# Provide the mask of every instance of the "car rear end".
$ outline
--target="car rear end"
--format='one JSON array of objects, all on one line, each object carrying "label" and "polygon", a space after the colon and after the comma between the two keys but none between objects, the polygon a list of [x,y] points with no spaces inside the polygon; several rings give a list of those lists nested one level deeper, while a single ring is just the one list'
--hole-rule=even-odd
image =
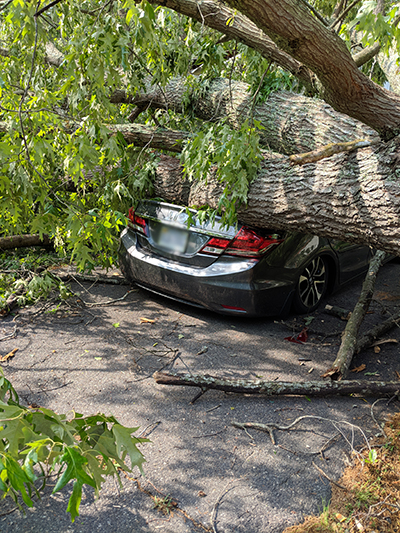
[{"label": "car rear end", "polygon": [[202,220],[197,211],[170,204],[152,201],[142,201],[135,210],[130,209],[128,227],[121,233],[120,260],[122,272],[131,282],[160,294],[220,313],[242,315],[272,315],[281,313],[288,302],[294,284],[279,274],[279,267],[269,279],[266,275],[265,258],[284,241],[284,236],[266,231],[255,230],[240,224],[236,226],[223,226],[219,218]]}]

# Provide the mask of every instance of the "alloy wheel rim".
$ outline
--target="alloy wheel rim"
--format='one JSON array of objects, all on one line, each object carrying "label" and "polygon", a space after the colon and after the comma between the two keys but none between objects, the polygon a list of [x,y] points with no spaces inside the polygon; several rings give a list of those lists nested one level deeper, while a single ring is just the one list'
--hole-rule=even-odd
[{"label": "alloy wheel rim", "polygon": [[304,270],[299,279],[299,296],[301,301],[304,306],[310,308],[316,305],[322,297],[326,281],[326,271],[324,262],[321,257],[317,257],[311,261],[311,262]]}]

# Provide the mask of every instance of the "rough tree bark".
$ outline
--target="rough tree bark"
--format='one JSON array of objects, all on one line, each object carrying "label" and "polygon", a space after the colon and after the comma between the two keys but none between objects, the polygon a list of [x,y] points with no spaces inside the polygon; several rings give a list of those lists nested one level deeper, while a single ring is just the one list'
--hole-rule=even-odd
[{"label": "rough tree bark", "polygon": [[8,249],[12,249],[24,247],[39,246],[47,246],[51,244],[50,236],[44,234],[41,238],[39,234],[27,234],[25,235],[18,235],[7,237],[0,237],[0,249],[4,250]]},{"label": "rough tree bark", "polygon": [[309,98],[298,94],[285,91],[272,93],[265,103],[254,106],[249,84],[221,79],[211,80],[207,88],[184,95],[188,92],[184,79],[175,78],[162,90],[150,86],[146,93],[132,98],[123,91],[116,91],[110,101],[114,103],[126,103],[157,108],[168,108],[180,113],[184,111],[184,101],[190,99],[191,110],[200,120],[211,121],[226,120],[234,128],[239,128],[246,118],[252,117],[261,123],[260,141],[274,151],[285,154],[308,152],[329,143],[347,142],[358,139],[372,140],[377,138],[376,132],[358,121],[336,111],[322,100]]},{"label": "rough tree bark", "polygon": [[217,377],[206,375],[169,373],[165,372],[156,372],[153,377],[157,383],[166,385],[200,387],[203,391],[210,389],[214,389],[229,392],[252,394],[261,394],[269,396],[282,395],[300,395],[305,394],[315,396],[338,395],[348,395],[354,393],[365,395],[388,394],[396,394],[400,389],[400,382],[356,381],[343,381],[339,382],[331,381],[311,381],[302,383],[290,382],[271,382],[262,380],[232,379]]},{"label": "rough tree bark", "polygon": [[357,348],[357,338],[359,329],[368,310],[372,297],[375,285],[376,277],[380,267],[385,257],[385,252],[378,251],[371,262],[363,284],[359,299],[346,325],[339,350],[335,360],[331,368],[325,373],[323,377],[329,377],[333,380],[341,380],[345,378],[348,372],[352,360]]},{"label": "rough tree bark", "polygon": [[376,130],[383,139],[390,139],[400,133],[400,97],[376,84],[359,70],[343,40],[309,13],[304,3],[292,0],[265,0],[261,3],[257,0],[227,0],[226,3],[248,17],[283,50],[312,70],[317,76],[323,87],[323,98],[335,109],[361,121]]},{"label": "rough tree bark", "polygon": [[[369,245],[400,256],[400,185],[398,179],[397,157],[400,150],[400,139],[394,139],[388,143],[380,143],[349,153],[341,153],[320,161],[303,165],[292,165],[290,157],[280,154],[263,152],[263,160],[257,178],[250,184],[247,206],[238,210],[239,220],[248,225],[314,234]],[[163,156],[154,177],[154,194],[168,201],[189,205],[209,205],[216,208],[223,188],[211,175],[206,182],[188,184],[183,179],[179,159]],[[156,146],[179,152],[181,148],[181,141],[189,137],[189,133],[158,129],[153,130],[136,125],[132,126],[114,126],[113,131],[120,130],[128,142],[143,146],[151,146],[154,137]]]},{"label": "rough tree bark", "polygon": [[[263,152],[264,158],[258,175],[249,188],[247,208],[239,209],[238,217],[243,223],[255,226],[289,230],[319,235],[347,241],[368,244],[400,256],[400,186],[397,179],[396,154],[400,149],[400,139],[395,139],[389,143],[374,145],[352,153],[338,154],[330,158],[301,166],[291,164],[289,157],[279,154]],[[216,208],[222,187],[211,176],[206,182],[192,184],[188,197],[186,183],[183,196],[179,195],[179,183],[185,183],[179,178],[179,160],[169,160],[168,169],[164,167],[165,158],[160,164],[161,172],[157,172],[154,183],[155,194],[167,200],[192,205],[209,205]]]}]

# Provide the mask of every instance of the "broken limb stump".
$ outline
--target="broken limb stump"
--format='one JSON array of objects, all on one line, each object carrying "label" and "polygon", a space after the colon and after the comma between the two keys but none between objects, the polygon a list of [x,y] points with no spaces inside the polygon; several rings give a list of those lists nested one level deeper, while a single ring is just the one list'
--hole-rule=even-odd
[{"label": "broken limb stump", "polygon": [[341,380],[345,378],[356,350],[358,332],[362,322],[369,307],[372,298],[377,274],[382,263],[385,257],[386,253],[382,251],[378,251],[371,262],[361,290],[359,299],[346,325],[339,350],[335,360],[331,368],[323,374],[323,377],[329,377],[333,380]]},{"label": "broken limb stump", "polygon": [[169,385],[198,387],[202,389],[214,389],[229,392],[252,394],[261,394],[269,396],[284,395],[302,395],[315,396],[338,395],[348,395],[354,393],[365,395],[396,394],[400,389],[400,382],[360,381],[362,380],[343,381],[339,382],[331,381],[287,382],[267,381],[259,379],[231,379],[205,375],[181,373],[155,372],[153,376],[157,384]]},{"label": "broken limb stump", "polygon": [[348,310],[337,306],[332,306],[328,304],[325,307],[324,312],[329,315],[334,316],[341,319],[342,320],[347,320],[349,319],[351,315],[351,311]]},{"label": "broken limb stump", "polygon": [[394,315],[383,322],[377,325],[373,328],[369,330],[363,335],[359,339],[356,346],[356,354],[367,348],[376,340],[396,326],[400,326],[400,311]]},{"label": "broken limb stump", "polygon": [[354,141],[327,144],[313,151],[299,154],[294,154],[289,156],[289,159],[292,165],[302,165],[319,161],[325,158],[330,157],[336,154],[344,152],[349,152],[372,145],[370,141],[364,139],[352,140]]},{"label": "broken limb stump", "polygon": [[27,234],[25,235],[19,235],[4,237],[0,237],[0,249],[11,249],[24,247],[39,246],[49,246],[51,243],[50,237],[47,235],[43,235],[41,238],[39,234]]}]

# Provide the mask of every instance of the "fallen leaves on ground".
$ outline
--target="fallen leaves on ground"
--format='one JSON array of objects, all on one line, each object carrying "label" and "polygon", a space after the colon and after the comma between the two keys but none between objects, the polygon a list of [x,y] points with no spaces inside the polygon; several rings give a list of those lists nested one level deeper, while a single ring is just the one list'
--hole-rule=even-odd
[{"label": "fallen leaves on ground", "polygon": [[308,338],[307,329],[309,328],[303,328],[303,329],[297,336],[293,335],[294,336],[285,337],[284,341],[285,340],[286,340],[290,342],[299,343],[297,344],[302,344],[306,342]]},{"label": "fallen leaves on ground", "polygon": [[380,300],[394,301],[400,299],[400,295],[396,295],[388,292],[382,291],[376,291],[373,296],[373,298]]},{"label": "fallen leaves on ground", "polygon": [[14,349],[2,357],[0,359],[1,362],[5,362],[6,361],[12,357],[14,357],[15,354],[18,350],[18,348],[16,348]]},{"label": "fallen leaves on ground", "polygon": [[144,317],[140,317],[140,323],[148,323],[152,324],[156,322],[155,321],[154,319],[149,319]]},{"label": "fallen leaves on ground", "polygon": [[362,364],[358,367],[354,367],[356,368],[351,369],[351,372],[355,372],[358,373],[364,370],[365,370],[366,366],[365,364]]}]

